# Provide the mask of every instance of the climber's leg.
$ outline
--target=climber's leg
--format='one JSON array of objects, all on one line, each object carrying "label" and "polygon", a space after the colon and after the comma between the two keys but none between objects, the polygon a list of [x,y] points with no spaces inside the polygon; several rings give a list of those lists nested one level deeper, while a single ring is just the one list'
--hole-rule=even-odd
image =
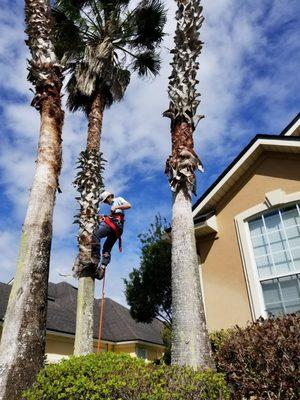
[{"label": "climber's leg", "polygon": [[97,269],[95,274],[95,278],[101,280],[104,276],[105,270],[111,259],[111,251],[118,238],[117,237],[116,233],[110,228],[111,230],[109,234],[108,233],[107,238],[104,244],[102,254],[102,259],[101,264]]},{"label": "climber's leg", "polygon": [[112,229],[109,235],[108,235],[103,247],[102,256],[102,262],[101,264],[106,266],[109,264],[111,257],[111,251],[113,247],[117,240],[117,238],[116,234]]},{"label": "climber's leg", "polygon": [[111,228],[109,226],[105,225],[99,225],[95,230],[92,236],[92,246],[91,253],[92,263],[97,266],[99,264],[100,260],[101,243],[101,239],[107,237],[110,233]]},{"label": "climber's leg", "polygon": [[80,244],[79,253],[76,258],[74,264],[72,268],[74,276],[78,276],[85,270],[87,271],[91,269],[96,269],[97,266],[100,260],[100,253],[101,249],[100,242],[101,238],[108,236],[109,231],[108,227],[103,225],[99,225],[93,232],[92,237],[86,238],[85,243],[84,241]]}]

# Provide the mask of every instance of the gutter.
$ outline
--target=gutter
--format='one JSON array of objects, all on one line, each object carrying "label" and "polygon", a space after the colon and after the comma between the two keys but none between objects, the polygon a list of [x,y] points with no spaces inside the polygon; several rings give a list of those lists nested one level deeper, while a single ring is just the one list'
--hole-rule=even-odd
[{"label": "gutter", "polygon": [[145,341],[137,339],[137,340],[122,341],[114,342],[115,345],[119,345],[134,344],[139,344],[146,345],[152,347],[159,347],[163,349],[165,349],[165,346],[161,344]]}]

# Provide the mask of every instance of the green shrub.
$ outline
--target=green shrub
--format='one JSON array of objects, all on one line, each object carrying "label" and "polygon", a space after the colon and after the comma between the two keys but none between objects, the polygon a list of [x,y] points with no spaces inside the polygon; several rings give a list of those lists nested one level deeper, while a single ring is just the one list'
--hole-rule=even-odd
[{"label": "green shrub", "polygon": [[100,399],[113,400],[223,400],[229,399],[229,393],[224,380],[224,376],[209,370],[196,372],[189,368],[162,366],[156,366],[152,364],[147,364],[142,360],[132,358],[126,354],[102,353],[98,355],[92,354],[87,356],[73,357],[60,363],[47,366],[40,372],[33,387],[23,394],[23,399],[32,400],[96,400]]},{"label": "green shrub", "polygon": [[300,314],[266,319],[261,319],[243,329],[237,327],[231,331],[229,335],[224,339],[216,354],[216,363],[219,371],[225,372],[234,399],[274,399],[295,400],[300,398],[300,377],[299,373],[300,357]]},{"label": "green shrub", "polygon": [[211,332],[209,335],[211,346],[213,353],[215,353],[219,351],[225,341],[230,335],[233,331],[232,329],[226,329],[228,330],[222,329],[220,330]]}]

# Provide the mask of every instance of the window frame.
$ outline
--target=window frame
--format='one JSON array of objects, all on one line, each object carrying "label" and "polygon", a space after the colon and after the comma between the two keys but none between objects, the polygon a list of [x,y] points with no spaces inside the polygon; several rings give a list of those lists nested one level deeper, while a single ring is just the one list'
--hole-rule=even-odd
[{"label": "window frame", "polygon": [[[144,346],[138,345],[137,344],[136,351],[137,358],[147,361],[148,359],[148,354],[147,350]],[[144,353],[145,357],[141,357],[139,354],[139,351],[144,351]]]},{"label": "window frame", "polygon": [[[251,312],[253,320],[257,319],[262,316],[262,317],[267,318],[268,314],[265,309],[265,305],[261,283],[262,279],[259,277],[258,270],[254,257],[254,255],[248,222],[252,219],[268,212],[291,205],[299,203],[300,199],[300,192],[296,192],[288,194],[279,189],[265,194],[266,201],[256,205],[246,210],[234,217],[237,234],[246,284]],[[281,191],[280,196],[276,196],[280,190]],[[294,275],[292,274],[294,273],[286,275],[287,276]],[[270,198],[273,201],[269,201]]]}]

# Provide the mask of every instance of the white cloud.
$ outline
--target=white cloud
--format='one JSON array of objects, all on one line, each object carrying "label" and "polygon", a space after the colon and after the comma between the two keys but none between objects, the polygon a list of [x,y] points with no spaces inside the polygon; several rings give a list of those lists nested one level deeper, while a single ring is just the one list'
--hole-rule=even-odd
[{"label": "white cloud", "polygon": [[[276,132],[293,114],[296,108],[289,99],[298,63],[290,50],[299,47],[295,29],[282,35],[278,35],[278,27],[285,28],[295,17],[298,2],[290,0],[288,8],[285,1],[203,0],[205,19],[200,36],[205,43],[200,60],[199,87],[203,99],[198,113],[205,114],[205,119],[201,121],[195,135],[196,146],[200,155],[208,165],[215,165],[200,181],[208,181],[239,151],[249,138],[262,129],[269,129]],[[108,293],[116,298],[123,299],[121,278],[138,262],[138,245],[137,234],[146,229],[154,214],[159,211],[168,216],[169,207],[167,182],[157,175],[162,173],[165,159],[170,151],[169,119],[161,117],[162,112],[168,107],[167,86],[171,67],[169,51],[173,42],[175,2],[168,2],[169,14],[166,37],[162,51],[163,62],[160,76],[153,80],[140,80],[134,75],[123,102],[116,104],[105,112],[104,119],[102,150],[109,163],[105,175],[106,185],[117,193],[123,192],[133,200],[135,207],[129,214],[125,241],[127,247],[124,254],[115,256],[115,260],[111,265]],[[13,274],[15,264],[13,258],[17,245],[18,231],[24,216],[34,171],[39,125],[39,114],[29,106],[31,95],[26,77],[26,59],[28,51],[24,43],[22,2],[18,1],[14,7],[4,0],[0,20],[0,88],[3,94],[0,98],[1,115],[0,154],[1,180],[3,191],[11,203],[11,217],[15,222],[15,231],[3,229],[3,248],[14,238],[14,251],[8,250],[2,253],[3,273],[1,280],[5,280]],[[60,279],[58,273],[70,270],[76,250],[75,245],[76,228],[72,223],[76,208],[75,191],[72,185],[76,158],[85,145],[87,125],[82,113],[71,114],[67,112],[63,132],[63,166],[60,181],[63,193],[57,196],[54,218],[54,236],[50,279],[56,281]],[[256,110],[262,108],[261,116]],[[272,36],[276,30],[276,39]],[[259,120],[261,127],[256,125]]]}]

